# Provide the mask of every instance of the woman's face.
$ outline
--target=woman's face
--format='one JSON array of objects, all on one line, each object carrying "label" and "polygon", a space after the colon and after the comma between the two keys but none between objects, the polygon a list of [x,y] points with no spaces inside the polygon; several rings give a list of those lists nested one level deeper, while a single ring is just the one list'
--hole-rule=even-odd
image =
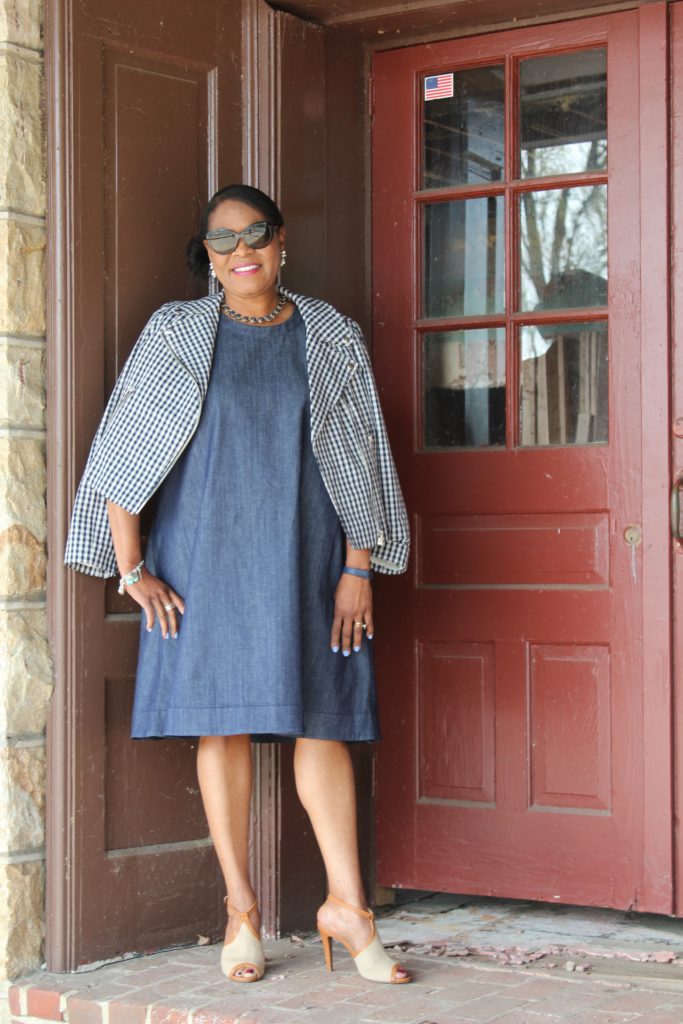
[{"label": "woman's face", "polygon": [[[280,267],[281,253],[285,237],[285,228],[279,228],[268,245],[263,248],[250,248],[243,239],[239,240],[237,247],[232,253],[222,255],[211,249],[208,241],[203,241],[217,277],[227,296],[246,299],[259,297],[273,292]],[[213,211],[208,224],[209,231],[224,228],[234,231],[241,231],[253,224],[267,219],[261,212],[246,204],[233,200],[225,200]]]}]

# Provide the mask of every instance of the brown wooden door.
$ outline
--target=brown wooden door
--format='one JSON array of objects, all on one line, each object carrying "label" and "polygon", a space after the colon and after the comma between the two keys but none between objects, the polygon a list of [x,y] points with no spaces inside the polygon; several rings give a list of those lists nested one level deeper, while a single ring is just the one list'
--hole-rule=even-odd
[{"label": "brown wooden door", "polygon": [[383,629],[378,630],[385,740],[378,761],[378,881],[393,885],[664,911],[672,910],[667,526],[666,230],[666,4],[633,12],[380,53],[374,58],[373,203],[374,360],[415,534],[409,574],[381,590]]},{"label": "brown wooden door", "polygon": [[[68,95],[53,143],[53,219],[66,233],[52,240],[53,313],[67,337],[63,362],[53,367],[53,381],[63,403],[64,456],[69,466],[68,494],[53,496],[55,508],[69,507],[109,391],[143,324],[161,302],[200,294],[185,265],[185,248],[203,203],[220,181],[240,180],[242,157],[240,53],[241,4],[117,2],[89,1],[53,6],[51,14],[53,88]],[[218,934],[224,921],[222,884],[197,789],[194,742],[181,740],[132,742],[129,735],[139,624],[137,605],[116,595],[116,584],[62,571],[60,550],[52,550],[53,576],[61,573],[63,599],[52,611],[58,662],[66,668],[56,695],[50,734],[53,768],[51,818],[48,958],[53,968],[71,969],[82,963]]]}]

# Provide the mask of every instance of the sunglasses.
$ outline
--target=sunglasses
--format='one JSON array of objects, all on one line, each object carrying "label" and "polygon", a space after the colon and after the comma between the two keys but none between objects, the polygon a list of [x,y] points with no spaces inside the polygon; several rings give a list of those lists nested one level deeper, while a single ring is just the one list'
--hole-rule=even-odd
[{"label": "sunglasses", "polygon": [[234,253],[241,238],[248,248],[257,249],[268,247],[277,230],[276,226],[265,221],[260,221],[252,224],[241,231],[234,231],[224,228],[208,231],[205,237],[211,249],[218,254],[225,255]]}]

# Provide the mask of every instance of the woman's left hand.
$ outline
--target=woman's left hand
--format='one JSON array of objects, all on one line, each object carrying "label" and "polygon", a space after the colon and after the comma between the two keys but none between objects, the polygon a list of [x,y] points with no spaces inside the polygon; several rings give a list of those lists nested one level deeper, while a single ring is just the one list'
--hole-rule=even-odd
[{"label": "woman's left hand", "polygon": [[374,631],[372,608],[372,590],[370,581],[354,575],[343,573],[335,591],[335,612],[331,636],[331,648],[335,653],[339,651],[341,637],[341,648],[344,656],[350,655],[352,649],[356,652],[361,650],[364,631],[371,639]]}]

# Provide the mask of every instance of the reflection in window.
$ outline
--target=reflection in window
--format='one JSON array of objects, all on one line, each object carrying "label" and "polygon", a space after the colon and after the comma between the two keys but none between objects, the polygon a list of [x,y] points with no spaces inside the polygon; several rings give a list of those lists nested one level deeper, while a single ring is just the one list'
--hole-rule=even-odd
[{"label": "reflection in window", "polygon": [[525,310],[549,309],[607,305],[607,188],[603,185],[527,192],[520,195],[521,308]]},{"label": "reflection in window", "polygon": [[603,48],[530,59],[520,62],[520,172],[522,177],[536,177],[566,173],[576,173],[605,169],[607,161],[606,53]]},{"label": "reflection in window", "polygon": [[501,181],[504,162],[504,73],[502,65],[469,69],[453,72],[453,96],[444,98],[425,99],[423,133],[424,156],[423,165],[423,188],[440,188],[455,185]]},{"label": "reflection in window", "polygon": [[504,308],[504,199],[500,195],[482,198],[430,204],[424,210],[424,238],[425,254],[423,296],[424,316],[431,317],[474,315],[502,312]]},{"label": "reflection in window", "polygon": [[435,333],[425,335],[423,365],[425,444],[426,448],[480,447],[505,444],[505,332],[503,328],[493,328]]},{"label": "reflection in window", "polygon": [[524,446],[608,443],[608,357],[607,324],[603,322],[589,323],[522,327],[520,334],[521,439]]}]

